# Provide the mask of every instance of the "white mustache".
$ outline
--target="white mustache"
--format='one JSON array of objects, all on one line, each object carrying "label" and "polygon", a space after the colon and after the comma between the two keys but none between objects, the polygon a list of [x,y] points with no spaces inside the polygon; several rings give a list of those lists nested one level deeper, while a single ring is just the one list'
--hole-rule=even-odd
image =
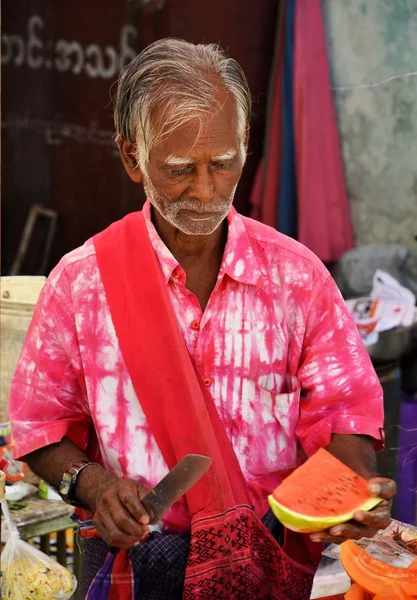
[{"label": "white mustache", "polygon": [[198,202],[198,204],[191,201],[179,201],[175,203],[175,207],[177,211],[182,210],[189,210],[198,214],[214,214],[224,212],[224,210],[228,209],[230,205],[230,201],[225,201],[220,204],[216,204],[216,206],[211,205],[210,203],[202,208]]}]

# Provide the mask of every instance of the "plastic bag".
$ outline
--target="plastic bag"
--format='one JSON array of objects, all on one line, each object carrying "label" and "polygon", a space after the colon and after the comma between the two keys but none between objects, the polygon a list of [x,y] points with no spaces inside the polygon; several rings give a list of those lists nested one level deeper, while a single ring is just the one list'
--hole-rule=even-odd
[{"label": "plastic bag", "polygon": [[[356,542],[361,548],[365,549],[367,553],[381,561],[393,566],[401,568],[406,568],[417,559],[417,527],[392,519],[389,526],[385,530],[381,530],[372,538],[362,538]],[[323,555],[334,559],[340,559],[340,546],[335,544],[331,544],[324,550]]]},{"label": "plastic bag", "polygon": [[[17,528],[11,519],[4,515],[10,534],[1,556],[1,566],[3,574],[3,600],[68,600],[75,591],[77,584],[75,577],[65,568],[48,556],[24,541],[20,539]],[[7,512],[7,506],[5,502],[2,503],[3,512]]]}]

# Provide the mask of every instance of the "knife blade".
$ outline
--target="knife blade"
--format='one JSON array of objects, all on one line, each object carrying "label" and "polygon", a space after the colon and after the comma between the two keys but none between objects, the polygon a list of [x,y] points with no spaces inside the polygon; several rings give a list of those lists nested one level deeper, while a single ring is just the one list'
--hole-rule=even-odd
[{"label": "knife blade", "polygon": [[148,513],[150,518],[150,524],[154,524],[158,522],[172,505],[194,485],[197,483],[206,472],[212,463],[212,459],[206,456],[194,454],[190,454],[182,458],[177,464],[141,501],[142,504]]}]

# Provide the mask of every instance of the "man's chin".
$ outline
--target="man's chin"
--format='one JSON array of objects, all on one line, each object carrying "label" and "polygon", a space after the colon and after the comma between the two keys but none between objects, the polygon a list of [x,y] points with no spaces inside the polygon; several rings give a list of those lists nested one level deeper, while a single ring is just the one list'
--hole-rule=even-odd
[{"label": "man's chin", "polygon": [[179,219],[175,225],[179,230],[188,235],[209,235],[215,232],[225,220],[225,216],[220,217],[216,215],[210,218],[187,218]]}]

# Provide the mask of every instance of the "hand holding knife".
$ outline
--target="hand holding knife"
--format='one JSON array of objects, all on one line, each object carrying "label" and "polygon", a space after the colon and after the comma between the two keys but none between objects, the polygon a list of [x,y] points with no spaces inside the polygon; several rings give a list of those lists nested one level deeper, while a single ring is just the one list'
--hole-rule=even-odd
[{"label": "hand holding knife", "polygon": [[120,548],[129,548],[137,543],[145,540],[149,533],[149,525],[158,523],[177,500],[202,478],[212,463],[212,459],[206,456],[198,455],[186,455],[152,490],[146,490],[139,482],[132,479],[125,479],[115,480],[102,494],[96,508],[93,521],[97,531],[107,544],[112,552],[116,552]]}]

